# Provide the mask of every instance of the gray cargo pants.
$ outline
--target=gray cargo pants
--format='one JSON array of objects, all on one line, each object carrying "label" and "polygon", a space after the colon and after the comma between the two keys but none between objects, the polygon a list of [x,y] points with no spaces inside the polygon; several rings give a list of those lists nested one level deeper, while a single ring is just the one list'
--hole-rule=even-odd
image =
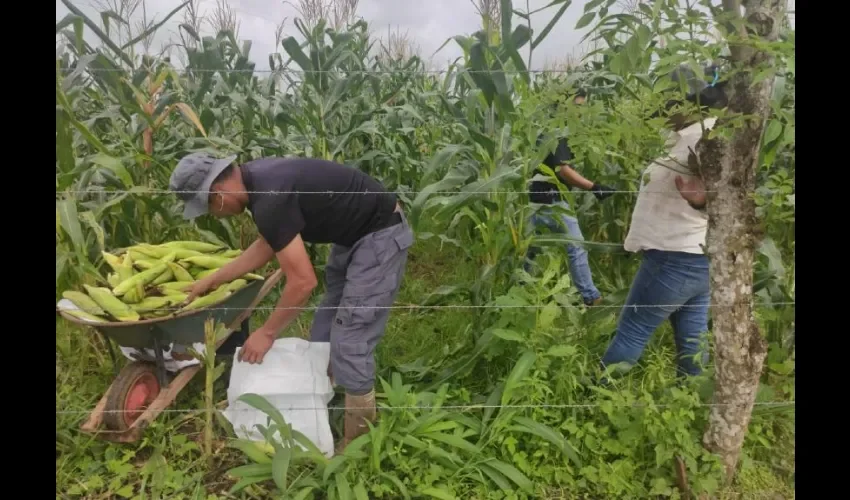
[{"label": "gray cargo pants", "polygon": [[405,217],[402,213],[402,222],[366,235],[349,248],[333,244],[325,270],[326,292],[316,313],[311,328],[311,342],[331,342],[330,364],[335,381],[351,395],[362,395],[371,391],[375,385],[376,371],[374,356],[376,346],[383,335],[390,311],[388,307],[392,305],[402,282],[406,264],[408,248],[413,244],[414,235]]}]

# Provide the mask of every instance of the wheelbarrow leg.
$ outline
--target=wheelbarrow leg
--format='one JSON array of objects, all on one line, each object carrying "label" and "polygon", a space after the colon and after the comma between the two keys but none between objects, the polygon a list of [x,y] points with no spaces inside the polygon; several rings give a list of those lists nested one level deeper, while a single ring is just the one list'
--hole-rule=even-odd
[{"label": "wheelbarrow leg", "polygon": [[156,371],[157,379],[161,387],[166,387],[167,383],[167,379],[164,359],[162,347],[160,342],[158,336],[154,335],[153,340],[156,364]]},{"label": "wheelbarrow leg", "polygon": [[109,354],[112,364],[113,374],[116,378],[119,374],[119,370],[116,355],[111,340],[101,330],[97,329],[98,332],[103,339],[108,349]]}]

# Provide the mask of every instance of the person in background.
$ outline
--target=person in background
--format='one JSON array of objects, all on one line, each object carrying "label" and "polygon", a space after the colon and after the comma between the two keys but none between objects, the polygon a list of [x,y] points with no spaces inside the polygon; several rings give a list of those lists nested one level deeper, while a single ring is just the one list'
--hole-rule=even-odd
[{"label": "person in background", "polygon": [[331,243],[332,247],[325,271],[326,293],[314,317],[311,329],[311,342],[330,342],[330,365],[327,371],[345,391],[344,435],[337,452],[368,430],[368,423],[376,420],[374,351],[384,332],[389,313],[404,276],[408,249],[415,238],[394,195],[377,181],[357,169],[326,160],[305,158],[264,158],[237,165],[234,157],[219,159],[205,153],[193,153],[181,159],[171,177],[169,188],[184,201],[184,218],[192,219],[207,213],[217,217],[235,216],[248,209],[260,235],[243,253],[211,275],[196,282],[189,290],[188,300],[261,267],[276,258],[285,276],[285,284],[276,308],[261,327],[250,334],[239,354],[239,361],[261,363],[282,330],[292,323],[308,300],[317,284],[315,272],[304,243]]},{"label": "person in background", "polygon": [[[584,240],[577,218],[552,208],[557,207],[564,210],[569,210],[569,205],[563,198],[557,185],[549,181],[539,180],[531,180],[529,198],[532,203],[542,205],[531,215],[530,224],[534,231],[540,233],[544,228],[554,233],[565,234],[569,237],[580,241]],[[566,137],[561,137],[554,151],[548,154],[542,163],[554,171],[559,181],[564,183],[570,188],[574,187],[592,192],[599,201],[606,199],[614,190],[609,187],[590,181],[578,172],[573,161],[573,155]],[[598,305],[602,300],[601,294],[594,283],[589,265],[587,251],[581,245],[568,243],[566,249],[571,277],[586,306]],[[526,256],[525,270],[530,272],[532,263],[539,252],[539,248],[530,247]],[[586,101],[586,93],[580,89],[573,95],[573,103],[579,105]],[[538,167],[532,175],[546,175]]]},{"label": "person in background", "polygon": [[[669,318],[673,329],[677,354],[677,370],[680,376],[701,374],[701,366],[708,361],[708,354],[702,349],[700,336],[707,332],[710,296],[709,283],[709,262],[704,250],[708,221],[705,209],[705,189],[697,170],[697,160],[693,152],[702,136],[702,126],[709,130],[717,119],[709,118],[700,121],[704,110],[689,112],[676,112],[667,119],[672,131],[668,139],[669,152],[649,165],[643,175],[628,234],[624,244],[625,250],[641,254],[642,260],[621,313],[615,335],[602,359],[603,369],[617,365],[629,367],[636,364],[656,328]],[[695,105],[699,94],[699,104],[709,109],[726,107],[728,100],[721,84],[706,85],[691,74],[687,101]],[[672,100],[667,103],[668,110],[682,103]],[[673,80],[682,78],[678,72]]]}]

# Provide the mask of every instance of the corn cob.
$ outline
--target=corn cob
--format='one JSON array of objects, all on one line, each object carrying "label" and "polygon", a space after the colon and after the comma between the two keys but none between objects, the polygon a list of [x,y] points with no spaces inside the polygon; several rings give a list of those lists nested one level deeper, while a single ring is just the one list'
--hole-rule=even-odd
[{"label": "corn cob", "polygon": [[145,292],[144,287],[141,283],[137,283],[123,295],[122,300],[125,304],[135,304],[141,302],[145,297]]},{"label": "corn cob", "polygon": [[168,289],[162,289],[161,291],[162,295],[177,300],[177,304],[181,303],[188,298],[188,294],[184,292],[178,290]]},{"label": "corn cob", "polygon": [[192,275],[185,269],[181,266],[177,264],[169,262],[168,265],[169,268],[173,274],[174,279],[181,282],[184,281],[192,282],[194,279]]},{"label": "corn cob", "polygon": [[73,303],[81,310],[92,315],[102,315],[106,312],[91,298],[82,292],[68,290],[68,291],[63,292],[62,296]]},{"label": "corn cob", "polygon": [[161,292],[166,289],[171,290],[184,290],[194,284],[194,282],[188,281],[172,281],[170,282],[164,283],[158,286],[158,288]]},{"label": "corn cob", "polygon": [[225,285],[226,289],[232,292],[236,292],[247,285],[247,281],[244,279],[237,279]]},{"label": "corn cob", "polygon": [[178,251],[171,251],[160,259],[159,258],[160,262],[164,262],[166,263],[170,262],[174,262],[178,256]]},{"label": "corn cob", "polygon": [[118,285],[121,281],[119,275],[116,273],[109,273],[106,278],[108,283],[110,287],[114,287]]},{"label": "corn cob", "polygon": [[66,310],[62,311],[68,314],[83,320],[91,322],[106,322],[105,319],[81,310]]},{"label": "corn cob", "polygon": [[155,311],[165,309],[168,313],[173,311],[168,307],[181,302],[178,296],[164,296],[162,297],[149,297],[137,304],[130,307],[138,313],[149,313]]},{"label": "corn cob", "polygon": [[264,280],[264,277],[260,275],[252,273],[248,273],[242,276],[242,278],[249,280],[260,280],[260,281]]},{"label": "corn cob", "polygon": [[[120,285],[120,283],[133,277],[134,273],[134,264],[132,256],[128,252],[124,257],[121,267],[118,269],[119,283],[114,286]],[[124,294],[123,301],[124,303],[129,304],[136,303],[144,299],[144,287],[133,286]]]},{"label": "corn cob", "polygon": [[124,257],[122,264],[116,271],[118,275],[120,282],[129,279],[134,275],[133,266],[133,258],[128,252]]},{"label": "corn cob", "polygon": [[157,310],[151,311],[143,314],[143,317],[150,319],[163,317],[175,313],[174,309],[170,309],[166,308],[167,309]]},{"label": "corn cob", "polygon": [[133,252],[140,253],[145,255],[149,258],[160,259],[169,253],[170,249],[158,247],[152,245],[146,244],[139,244],[128,248],[128,252]]},{"label": "corn cob", "polygon": [[138,321],[140,318],[139,314],[134,311],[120,300],[107,288],[93,287],[87,285],[83,285],[90,297],[105,311],[120,321]]},{"label": "corn cob", "polygon": [[121,258],[107,252],[103,251],[102,255],[107,263],[113,270],[113,271],[117,271],[122,264]]},{"label": "corn cob", "polygon": [[137,274],[128,279],[123,281],[111,291],[117,296],[121,296],[134,287],[137,283],[141,283],[143,286],[148,284],[160,276],[167,268],[167,264],[164,262],[159,264],[155,267]]},{"label": "corn cob", "polygon": [[157,261],[156,257],[152,257],[144,253],[138,251],[131,247],[124,256],[130,256],[133,261],[144,260],[153,261]]},{"label": "corn cob", "polygon": [[215,254],[218,256],[226,258],[234,258],[239,256],[242,254],[242,250],[236,249],[232,249],[234,250],[228,250],[219,254]]},{"label": "corn cob", "polygon": [[159,262],[155,260],[139,258],[134,260],[134,265],[138,268],[145,270],[149,269],[156,266]]},{"label": "corn cob", "polygon": [[182,312],[190,310],[200,309],[206,307],[211,306],[221,301],[233,293],[225,288],[222,288],[194,300],[180,310]]},{"label": "corn cob", "polygon": [[[174,274],[172,270],[168,267],[166,267],[164,272],[163,272],[149,284],[154,285],[159,285],[174,280]],[[166,266],[170,263],[166,263]]]},{"label": "corn cob", "polygon": [[214,269],[208,269],[201,271],[196,274],[194,274],[195,278],[198,280],[202,279],[218,271],[218,267]]},{"label": "corn cob", "polygon": [[222,246],[204,242],[194,241],[172,241],[159,246],[174,249],[183,249],[203,253],[210,253],[215,252],[223,248]]},{"label": "corn cob", "polygon": [[215,256],[204,255],[202,256],[196,256],[182,259],[181,262],[185,262],[209,269],[219,268],[232,261],[232,259]]}]

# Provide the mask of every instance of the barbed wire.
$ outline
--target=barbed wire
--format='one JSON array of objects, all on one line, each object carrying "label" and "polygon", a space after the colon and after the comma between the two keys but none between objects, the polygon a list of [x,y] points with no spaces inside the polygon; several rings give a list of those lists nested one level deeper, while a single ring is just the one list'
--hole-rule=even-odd
[{"label": "barbed wire", "polygon": [[[426,193],[433,195],[468,194],[548,194],[550,192],[505,190],[483,191],[390,191],[335,191],[331,190],[321,191],[255,191],[251,190],[241,191],[212,191],[152,189],[143,188],[139,189],[117,190],[96,189],[76,190],[57,190],[55,194],[85,194],[89,193],[102,194],[166,195],[175,194],[261,194],[270,195],[299,194],[322,195],[345,194],[378,195],[390,194],[399,195],[412,195]],[[695,191],[663,190],[614,190],[604,192],[604,194],[637,194],[646,193],[653,194],[676,193],[717,193],[722,191],[714,190]],[[574,190],[569,192],[573,194],[594,195],[594,191],[586,190]]]},{"label": "barbed wire", "polygon": [[[203,68],[179,68],[171,66],[174,71],[193,73],[252,73],[275,74],[285,73],[300,74],[322,74],[335,73],[348,75],[361,74],[412,74],[435,75],[452,73],[457,74],[469,73],[474,74],[527,74],[547,74],[552,73],[563,74],[574,73],[572,69],[559,69],[515,70],[511,69],[493,70],[478,70],[463,68],[435,70],[419,69],[399,69],[343,70],[339,69],[323,70],[308,70],[289,68],[267,69],[235,68],[223,68],[219,69]],[[125,73],[142,69],[156,70],[153,68],[136,68],[132,70],[121,68],[72,68],[59,68],[62,72],[71,73],[75,71],[82,72],[82,71],[100,73]]]},{"label": "barbed wire", "polygon": [[[378,405],[378,411],[387,410],[391,411],[408,410],[442,410],[465,411],[489,409],[594,409],[602,406],[624,408],[672,408],[688,406],[693,407],[716,407],[747,406],[747,403],[736,404],[732,403],[694,403],[689,405],[683,404],[659,403],[627,403],[600,402],[596,403],[572,404],[558,404],[490,405],[485,404],[453,405],[427,405],[393,406]],[[336,411],[370,409],[366,407],[348,406],[328,406],[324,407],[292,407],[282,408],[283,411]],[[158,413],[184,414],[209,412],[207,408],[193,408],[191,409],[162,409]],[[795,401],[754,402],[753,406],[768,407],[795,406]],[[263,411],[256,408],[234,408],[223,409],[215,407],[212,411],[241,412],[254,413]],[[93,410],[56,410],[56,415],[74,415],[91,413]],[[102,410],[103,413],[117,414],[136,413],[140,410],[119,410]]]},{"label": "barbed wire", "polygon": [[[252,310],[256,311],[295,310],[301,311],[336,310],[411,310],[431,309],[435,310],[446,309],[466,310],[473,309],[546,309],[548,305],[503,304],[485,304],[481,305],[463,304],[435,305],[412,304],[408,305],[376,306],[320,306],[262,307],[211,307],[198,309],[204,311],[239,311]],[[749,305],[765,307],[795,305],[796,301],[778,301],[776,302],[739,302],[731,304],[631,304],[603,304],[591,306],[569,305],[558,305],[559,308],[570,309],[577,309],[587,307],[591,309],[652,308],[700,308],[707,307],[711,308],[734,307],[742,305]],[[178,312],[184,309],[179,307],[165,307],[148,310],[144,314],[168,311]],[[80,311],[95,314],[99,311],[78,307]],[[151,319],[167,319],[163,318],[149,318]],[[95,321],[90,324],[97,324]]]}]

